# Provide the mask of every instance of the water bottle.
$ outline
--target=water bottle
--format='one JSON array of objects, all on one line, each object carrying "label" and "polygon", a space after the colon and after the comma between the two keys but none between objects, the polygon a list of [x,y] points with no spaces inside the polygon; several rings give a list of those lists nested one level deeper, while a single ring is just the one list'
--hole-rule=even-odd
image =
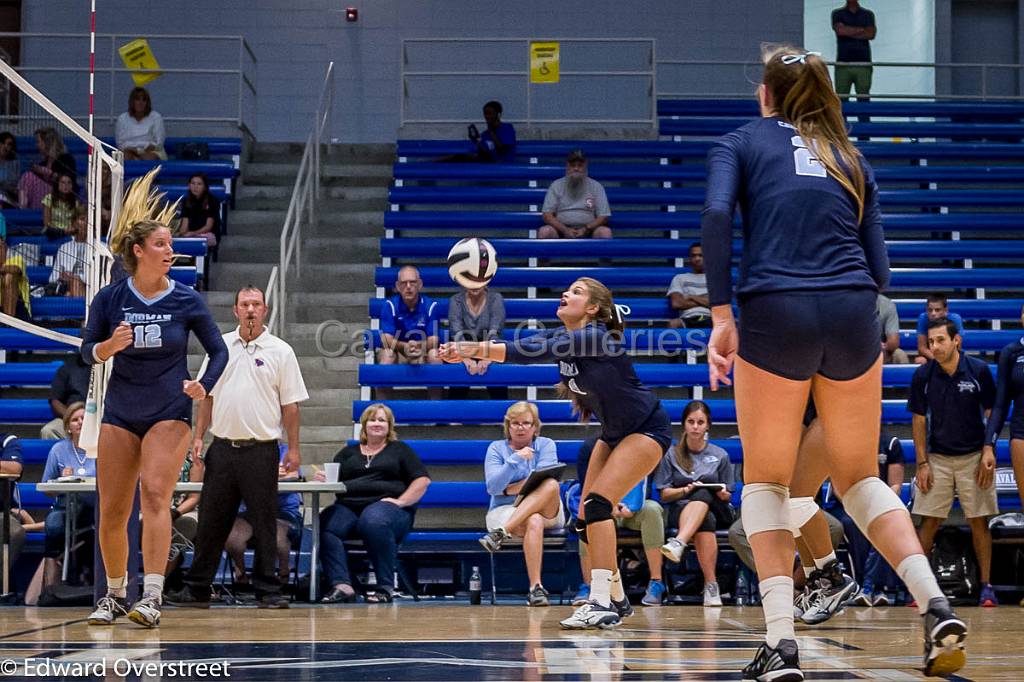
[{"label": "water bottle", "polygon": [[471,605],[478,605],[481,603],[482,579],[478,566],[473,566],[469,582],[469,599]]},{"label": "water bottle", "polygon": [[744,570],[739,569],[735,587],[735,604],[738,606],[742,606],[746,605],[749,599],[749,583]]}]

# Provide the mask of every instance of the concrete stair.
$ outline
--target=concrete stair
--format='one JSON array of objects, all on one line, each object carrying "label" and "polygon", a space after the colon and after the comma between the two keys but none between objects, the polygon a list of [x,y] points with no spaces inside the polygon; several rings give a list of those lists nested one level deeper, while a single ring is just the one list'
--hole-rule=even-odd
[{"label": "concrete stair", "polygon": [[[301,275],[289,277],[284,338],[295,350],[310,397],[302,406],[302,456],[306,463],[328,462],[352,434],[351,402],[359,397],[357,371],[363,357],[360,339],[368,324],[367,306],[373,291],[373,269],[379,262],[379,240],[383,235],[383,218],[394,153],[389,145],[337,145],[322,153],[324,187],[317,226],[303,226]],[[236,209],[230,213],[229,231],[220,249],[218,262],[214,264],[206,302],[224,332],[235,327],[232,306],[236,290],[247,283],[265,287],[273,266],[279,262],[280,235],[304,146],[285,143],[257,143],[241,174]],[[202,358],[200,347],[195,347],[189,365],[197,370]]]}]

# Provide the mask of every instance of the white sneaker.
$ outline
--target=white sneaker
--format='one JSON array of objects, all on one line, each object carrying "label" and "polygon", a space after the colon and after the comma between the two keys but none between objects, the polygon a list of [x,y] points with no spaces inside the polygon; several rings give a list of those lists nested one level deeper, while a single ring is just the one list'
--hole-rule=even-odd
[{"label": "white sneaker", "polygon": [[100,599],[97,603],[95,609],[88,618],[88,624],[93,625],[110,625],[118,618],[128,614],[128,605],[125,598],[115,597],[108,594]]},{"label": "white sneaker", "polygon": [[794,599],[794,619],[800,619],[804,612],[809,608],[812,591],[808,583],[804,588]]},{"label": "white sneaker", "polygon": [[703,593],[703,605],[706,607],[721,607],[723,604],[720,593],[719,587],[717,582],[710,582],[705,585]]},{"label": "white sneaker", "polygon": [[672,537],[661,547],[661,553],[668,559],[673,562],[678,563],[682,560],[686,545],[681,542],[678,538]]},{"label": "white sneaker", "polygon": [[611,605],[605,607],[594,601],[589,601],[576,609],[570,617],[559,622],[563,629],[586,629],[597,628],[608,629],[621,624],[621,618],[617,609]]},{"label": "white sneaker", "polygon": [[129,619],[142,626],[151,628],[159,625],[161,614],[161,599],[159,594],[145,593],[140,600],[135,603],[132,609],[128,614]]}]

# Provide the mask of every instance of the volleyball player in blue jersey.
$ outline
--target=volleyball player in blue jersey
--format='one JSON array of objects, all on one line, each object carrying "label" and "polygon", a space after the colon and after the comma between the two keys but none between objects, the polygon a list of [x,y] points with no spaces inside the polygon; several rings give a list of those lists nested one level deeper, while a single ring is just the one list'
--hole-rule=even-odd
[{"label": "volleyball player in blue jersey", "polygon": [[[995,461],[995,447],[1004,424],[1009,417],[1010,423],[1009,443],[1012,464],[1020,497],[1024,501],[1024,335],[1021,338],[1005,346],[1000,352],[998,358],[997,388],[996,401],[987,423],[983,452]],[[1022,321],[1024,321],[1024,310],[1022,310]],[[1024,607],[1024,599],[1019,603]]]},{"label": "volleyball player in blue jersey", "polygon": [[[765,50],[763,83],[757,89],[763,117],[719,139],[709,152],[707,196],[702,218],[702,238],[713,325],[708,351],[712,391],[725,382],[735,363],[735,396],[739,429],[744,448],[743,524],[752,545],[759,576],[767,628],[766,640],[744,672],[744,678],[778,682],[802,680],[793,628],[793,538],[790,528],[789,494],[808,396],[812,392],[824,432],[830,475],[849,515],[898,572],[919,605],[925,628],[925,673],[931,675],[952,673],[964,664],[965,623],[955,617],[936,582],[903,503],[878,475],[876,453],[881,413],[881,364],[876,297],[888,285],[889,273],[876,186],[871,169],[847,137],[844,119],[824,62],[817,55],[789,47]],[[732,221],[737,203],[742,211],[744,244],[737,290],[740,316],[738,332],[731,307]]]},{"label": "volleyball player in blue jersey", "polygon": [[[217,381],[226,364],[228,353],[218,328],[200,294],[167,276],[173,260],[172,235],[166,223],[173,217],[174,206],[158,211],[161,198],[149,192],[155,171],[134,184],[125,199],[121,216],[110,238],[111,250],[121,257],[130,276],[100,290],[91,303],[80,353],[87,362],[96,363],[114,359],[106,393],[98,446],[97,479],[99,495],[99,541],[109,589],[89,618],[89,624],[111,624],[118,616],[127,615],[135,622],[151,628],[159,624],[163,578],[171,537],[170,501],[191,439],[192,402],[204,399]],[[145,576],[142,596],[130,610],[126,600],[128,551],[127,526],[139,481],[143,519],[142,547]],[[192,380],[187,367],[188,333],[195,333],[211,359],[201,380]]]},{"label": "volleyball player in blue jersey", "polygon": [[[611,628],[633,613],[616,568],[617,543],[613,511],[622,497],[655,468],[672,442],[671,422],[657,397],[638,380],[622,341],[622,320],[608,289],[594,278],[579,278],[562,295],[557,315],[565,327],[512,342],[463,342],[442,344],[439,355],[447,362],[459,362],[468,357],[499,362],[530,363],[559,362],[560,394],[571,398],[582,420],[595,416],[603,429],[594,449],[582,491],[581,519],[575,520],[581,541],[588,543],[592,563],[590,600],[560,624],[566,629]],[[500,527],[489,534],[486,542],[495,549],[510,536]]]}]

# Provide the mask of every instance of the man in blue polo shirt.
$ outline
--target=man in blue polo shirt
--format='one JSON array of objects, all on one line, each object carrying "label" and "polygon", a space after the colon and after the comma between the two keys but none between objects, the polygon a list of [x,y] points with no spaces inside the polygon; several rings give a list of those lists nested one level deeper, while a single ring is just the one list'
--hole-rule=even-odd
[{"label": "man in blue polo shirt", "polygon": [[959,352],[957,327],[951,320],[941,318],[928,323],[928,345],[935,358],[916,370],[912,380],[908,409],[913,415],[913,432],[917,469],[913,512],[923,517],[919,532],[924,553],[930,552],[938,526],[949,514],[955,492],[971,528],[973,544],[979,565],[982,588],[979,605],[995,607],[998,603],[989,581],[990,577],[992,536],[988,528],[988,517],[998,514],[996,488],[994,484],[995,458],[991,452],[983,453],[985,422],[995,402],[995,384],[987,363]]},{"label": "man in blue polo shirt", "polygon": [[941,293],[931,293],[926,300],[926,311],[918,316],[916,329],[917,337],[918,355],[915,360],[916,364],[925,364],[933,358],[928,342],[928,329],[931,321],[944,318],[955,324],[960,343],[960,351],[962,348],[964,329],[960,314],[949,312],[947,297]]},{"label": "man in blue polo shirt", "polygon": [[[402,363],[415,364],[441,364],[437,354],[440,320],[436,301],[421,294],[422,282],[419,272],[416,267],[406,266],[399,270],[395,287],[398,294],[385,301],[380,314],[380,327],[382,347],[378,354],[378,362],[383,365]],[[428,390],[431,399],[438,400],[442,398],[441,387]],[[384,399],[387,391],[378,388],[378,398]]]}]

